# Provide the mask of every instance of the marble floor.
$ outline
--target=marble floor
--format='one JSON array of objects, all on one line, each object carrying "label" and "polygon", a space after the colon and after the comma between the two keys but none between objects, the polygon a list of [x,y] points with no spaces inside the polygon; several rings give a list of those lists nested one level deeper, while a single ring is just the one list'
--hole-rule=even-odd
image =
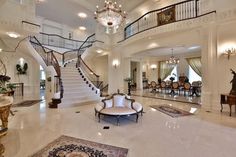
[{"label": "marble floor", "polygon": [[[33,106],[24,108],[12,108],[17,111],[15,116],[9,116],[9,131],[7,135],[1,139],[1,143],[5,146],[5,157],[26,157],[37,151],[61,135],[66,135],[79,138],[130,149],[128,157],[223,157],[234,157],[236,144],[236,116],[235,112],[230,118],[227,112],[221,113],[217,111],[207,112],[197,105],[142,97],[132,97],[143,104],[145,113],[140,119],[138,123],[135,123],[133,117],[130,117],[121,119],[120,126],[116,126],[116,123],[106,118],[99,123],[97,118],[94,115],[93,104],[76,107],[59,109],[51,109],[47,108],[47,101],[45,100]],[[189,116],[177,118],[173,118],[149,107],[149,105],[157,105],[160,104],[168,104],[189,111],[194,112],[195,116]],[[103,126],[110,126],[110,130],[104,130]],[[75,112],[80,111],[80,113]]]},{"label": "marble floor", "polygon": [[135,96],[140,96],[144,97],[160,99],[178,102],[184,102],[194,104],[200,105],[202,104],[201,101],[201,97],[193,96],[188,96],[188,95],[187,93],[185,97],[182,92],[179,96],[179,94],[172,95],[167,93],[157,92],[151,92],[151,90],[149,89],[145,89],[143,90],[137,90],[131,91],[131,94]]}]

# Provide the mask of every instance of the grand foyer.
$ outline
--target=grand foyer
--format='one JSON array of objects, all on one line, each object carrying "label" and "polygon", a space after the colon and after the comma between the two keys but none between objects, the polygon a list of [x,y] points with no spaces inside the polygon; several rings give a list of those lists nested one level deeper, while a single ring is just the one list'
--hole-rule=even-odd
[{"label": "grand foyer", "polygon": [[[24,82],[24,97],[15,96],[15,103],[25,100],[40,99],[40,64],[46,72],[46,90],[45,98],[41,102],[29,107],[12,107],[15,116],[10,115],[7,135],[1,138],[1,142],[4,146],[4,156],[29,156],[43,148],[48,144],[62,135],[68,136],[129,149],[128,156],[148,156],[152,157],[161,156],[200,156],[228,156],[234,156],[235,135],[235,112],[232,113],[232,117],[228,116],[228,109],[225,105],[224,113],[220,113],[220,93],[229,93],[231,86],[230,82],[232,77],[230,69],[235,69],[235,55],[227,54],[227,50],[235,47],[235,34],[233,30],[236,24],[235,4],[234,0],[221,1],[201,0],[202,14],[211,13],[201,17],[177,22],[149,29],[144,25],[135,33],[135,29],[127,34],[122,30],[147,12],[175,4],[181,1],[156,1],[152,0],[146,1],[139,0],[135,2],[122,2],[128,12],[126,26],[114,35],[106,34],[103,26],[97,24],[92,13],[101,2],[83,1],[72,1],[67,4],[61,0],[38,1],[34,3],[33,1],[3,0],[0,4],[1,19],[0,46],[1,50],[0,56],[7,69],[7,75],[11,77],[11,83]],[[170,50],[166,54],[160,55],[163,49],[177,49],[182,46],[187,49],[195,46],[200,47],[196,52],[179,53],[174,55],[181,58],[201,56],[202,68],[202,83],[201,106],[171,101],[135,96],[131,96],[137,101],[144,105],[145,114],[136,125],[131,118],[124,118],[120,126],[113,125],[113,120],[107,119],[98,123],[93,111],[97,100],[88,101],[85,105],[79,102],[70,101],[83,93],[92,92],[96,98],[102,88],[92,82],[97,80],[97,74],[104,87],[108,88],[108,94],[116,93],[118,88],[121,92],[127,93],[127,83],[123,80],[131,77],[131,62],[137,62],[137,90],[143,90],[142,72],[152,73],[153,69],[149,66],[170,58]],[[72,81],[79,86],[84,77],[90,86],[85,88],[86,92],[77,93],[77,88],[72,84],[70,88],[66,88],[67,84],[62,82],[64,89],[64,95],[57,109],[51,109],[49,105],[54,99],[60,97],[61,89],[59,76],[64,74],[57,71],[65,65],[75,67],[77,53],[72,51],[79,48],[79,53],[83,53],[79,63],[81,72],[77,74],[81,80],[75,82],[76,75],[65,68],[65,72],[72,78],[67,78],[69,86]],[[152,105],[159,105],[166,104],[188,111],[194,111],[194,116],[190,116],[178,118],[172,118],[150,107]],[[15,68],[16,64],[21,64],[22,57],[29,66],[27,75],[18,75]],[[5,32],[16,32],[20,37],[15,39],[8,37]],[[88,18],[82,19],[76,15],[79,11],[87,13]],[[38,41],[34,40],[23,39],[29,36],[35,36]],[[148,79],[157,81],[158,77],[157,72],[153,74],[154,78]],[[96,33],[95,38],[89,38],[92,33]],[[104,130],[103,126],[110,126],[109,130]],[[75,92],[67,93],[74,87]],[[180,69],[179,74],[186,72]],[[151,55],[151,51],[155,53],[155,57]],[[84,25],[86,30],[79,28]],[[69,107],[59,108],[63,105]],[[15,11],[9,14],[9,10]],[[76,40],[71,43],[71,39]],[[146,146],[142,145],[145,141]],[[76,47],[68,47],[72,45]],[[72,53],[64,53],[68,51]]]}]

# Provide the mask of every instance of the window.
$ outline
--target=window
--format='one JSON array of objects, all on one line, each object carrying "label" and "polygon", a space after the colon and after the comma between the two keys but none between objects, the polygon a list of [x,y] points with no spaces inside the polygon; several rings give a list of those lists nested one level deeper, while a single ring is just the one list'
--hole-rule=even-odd
[{"label": "window", "polygon": [[40,64],[40,80],[46,80],[46,77],[45,72],[42,66]]},{"label": "window", "polygon": [[178,81],[177,72],[177,66],[175,66],[171,73],[164,81],[169,81],[170,79],[170,77],[174,77],[175,78],[174,81]]},{"label": "window", "polygon": [[202,81],[202,79],[191,67],[190,65],[189,67],[189,82],[191,83],[195,81]]}]

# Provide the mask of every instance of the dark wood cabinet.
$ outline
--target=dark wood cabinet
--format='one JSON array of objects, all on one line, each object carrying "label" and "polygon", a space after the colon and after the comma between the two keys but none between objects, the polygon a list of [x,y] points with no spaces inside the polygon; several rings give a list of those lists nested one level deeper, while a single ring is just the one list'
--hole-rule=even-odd
[{"label": "dark wood cabinet", "polygon": [[223,110],[223,104],[228,104],[230,108],[230,115],[231,117],[232,107],[234,105],[236,105],[236,95],[225,94],[221,94],[221,103],[220,101],[221,105],[221,113]]}]

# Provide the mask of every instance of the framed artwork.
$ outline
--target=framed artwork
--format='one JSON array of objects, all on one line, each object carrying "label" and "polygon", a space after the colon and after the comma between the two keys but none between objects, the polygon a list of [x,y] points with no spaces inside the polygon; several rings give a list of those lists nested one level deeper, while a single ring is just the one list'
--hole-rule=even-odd
[{"label": "framed artwork", "polygon": [[159,13],[157,13],[158,23],[159,26],[162,25],[174,22],[176,21],[175,14],[175,7],[170,7],[172,8],[169,8]]}]

